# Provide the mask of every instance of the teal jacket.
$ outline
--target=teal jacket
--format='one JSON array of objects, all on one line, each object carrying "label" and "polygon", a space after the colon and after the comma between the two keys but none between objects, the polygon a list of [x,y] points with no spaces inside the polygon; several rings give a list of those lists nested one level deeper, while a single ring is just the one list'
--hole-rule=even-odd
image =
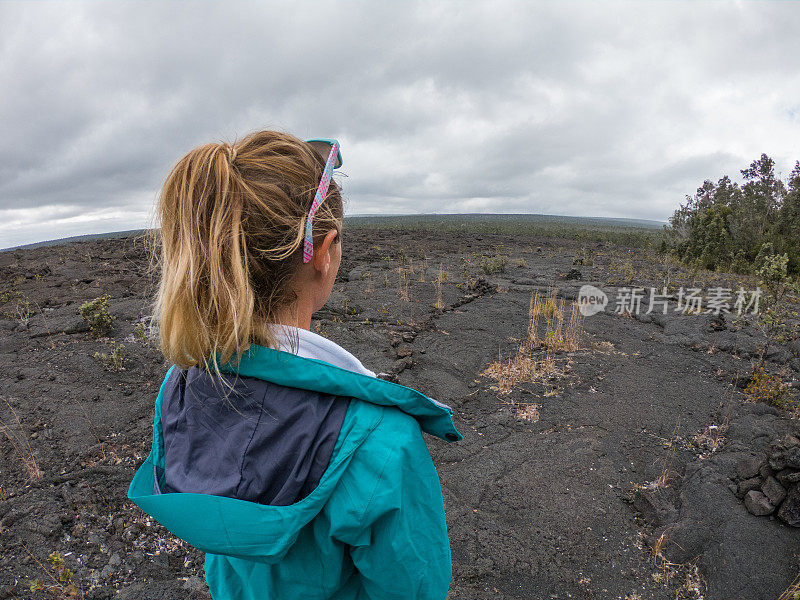
[{"label": "teal jacket", "polygon": [[350,398],[329,462],[314,490],[294,504],[278,506],[204,493],[163,493],[164,452],[161,405],[168,373],[156,399],[151,453],[134,475],[127,497],[178,537],[205,552],[205,576],[214,600],[369,599],[381,600],[445,599],[451,579],[451,557],[439,479],[421,432],[452,442],[463,438],[452,423],[452,410],[412,389],[325,363],[254,344],[234,367],[230,362],[222,370],[297,389]]}]

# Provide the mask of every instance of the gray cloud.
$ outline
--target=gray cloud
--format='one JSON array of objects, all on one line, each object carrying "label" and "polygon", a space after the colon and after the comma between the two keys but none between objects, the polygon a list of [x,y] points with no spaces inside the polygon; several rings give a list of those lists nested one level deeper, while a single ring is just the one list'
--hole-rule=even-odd
[{"label": "gray cloud", "polygon": [[336,136],[342,141],[347,178],[342,180],[351,212],[523,212],[664,219],[706,178],[733,175],[765,151],[786,175],[800,155],[800,75],[792,61],[800,54],[800,14],[792,3],[562,3],[490,2],[395,3],[391,2],[225,3],[0,3],[0,120],[4,125],[0,148],[0,247],[66,235],[145,226],[159,187],[174,162],[196,144],[231,139],[258,128],[279,128],[302,136]]}]

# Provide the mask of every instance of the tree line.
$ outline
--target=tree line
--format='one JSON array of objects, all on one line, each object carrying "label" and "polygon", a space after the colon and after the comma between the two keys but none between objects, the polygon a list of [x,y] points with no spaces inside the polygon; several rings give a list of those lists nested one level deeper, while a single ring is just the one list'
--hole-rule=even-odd
[{"label": "tree line", "polygon": [[744,180],[741,186],[725,175],[716,184],[708,179],[677,209],[669,220],[660,248],[660,252],[673,254],[688,264],[713,270],[750,274],[766,268],[777,269],[790,276],[800,275],[800,160],[796,163],[786,183],[775,174],[775,163],[767,154],[763,155],[741,171]]}]

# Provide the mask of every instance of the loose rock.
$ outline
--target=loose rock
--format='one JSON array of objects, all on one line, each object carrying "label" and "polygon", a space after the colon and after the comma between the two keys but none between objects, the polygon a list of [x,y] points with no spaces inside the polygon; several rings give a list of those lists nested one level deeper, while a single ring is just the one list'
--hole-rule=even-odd
[{"label": "loose rock", "polygon": [[637,491],[634,496],[633,501],[634,507],[642,514],[643,518],[652,524],[658,526],[669,524],[677,520],[678,515],[678,511],[676,507],[676,499],[674,491],[669,489],[659,488],[661,489],[650,490],[646,489]]},{"label": "loose rock", "polygon": [[795,527],[800,527],[800,486],[795,486],[788,494],[779,511],[778,512],[778,518],[785,522],[788,525]]},{"label": "loose rock", "polygon": [[749,479],[739,482],[738,487],[738,497],[744,497],[750,490],[757,490],[761,487],[762,483],[762,479],[759,477],[754,477]]},{"label": "loose rock", "polygon": [[786,454],[786,465],[791,468],[800,469],[800,446],[796,446],[789,449]]},{"label": "loose rock", "polygon": [[745,497],[745,506],[750,513],[757,516],[764,516],[770,514],[774,511],[775,507],[771,505],[766,495],[761,492],[752,489]]},{"label": "loose rock", "polygon": [[197,576],[194,575],[189,577],[183,585],[183,588],[192,591],[196,591],[202,589],[206,584],[204,580]]},{"label": "loose rock", "polygon": [[786,489],[773,477],[768,477],[763,485],[762,484],[761,490],[773,506],[778,506],[786,498]]},{"label": "loose rock", "polygon": [[763,456],[752,455],[741,459],[737,464],[737,474],[740,479],[749,479],[758,475],[761,467],[765,461]]},{"label": "loose rock", "polygon": [[775,476],[778,482],[785,487],[790,487],[791,484],[800,482],[800,471],[795,471],[791,469],[786,469],[778,473],[776,476]]}]

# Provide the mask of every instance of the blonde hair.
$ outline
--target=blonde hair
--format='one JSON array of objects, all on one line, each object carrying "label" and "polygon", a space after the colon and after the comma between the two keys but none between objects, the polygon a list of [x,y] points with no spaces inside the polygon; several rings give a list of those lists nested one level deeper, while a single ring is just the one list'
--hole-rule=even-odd
[{"label": "blonde hair", "polygon": [[[161,229],[153,248],[161,276],[154,304],[154,320],[159,326],[160,346],[166,360],[182,368],[212,365],[218,375],[220,365],[241,357],[253,342],[276,348],[276,339],[269,324],[275,322],[277,313],[297,299],[291,283],[301,263],[305,221],[324,168],[324,159],[308,144],[291,135],[274,131],[259,131],[233,143],[207,144],[188,152],[171,171],[161,191],[156,210]],[[332,229],[340,230],[343,210],[339,186],[332,182],[326,197],[314,217],[314,237],[316,242]]]}]

